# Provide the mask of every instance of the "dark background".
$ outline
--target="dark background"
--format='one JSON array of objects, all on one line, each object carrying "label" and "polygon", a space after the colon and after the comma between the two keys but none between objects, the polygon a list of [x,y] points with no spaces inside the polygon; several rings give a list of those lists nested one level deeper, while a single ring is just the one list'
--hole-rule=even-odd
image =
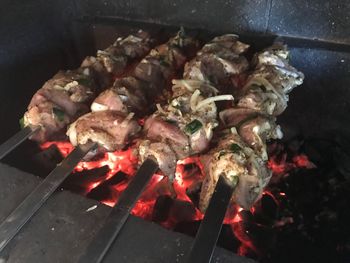
[{"label": "dark background", "polygon": [[[1,93],[0,114],[1,131],[0,143],[19,129],[18,123],[33,93],[59,69],[77,67],[82,56],[93,54],[96,47],[100,47],[99,35],[90,32],[102,19],[117,28],[121,20],[130,20],[142,23],[152,23],[202,29],[216,33],[237,33],[258,44],[264,36],[282,36],[292,49],[292,64],[305,73],[306,77],[304,85],[293,91],[288,108],[280,119],[288,137],[297,133],[308,135],[318,134],[322,136],[337,133],[347,133],[350,128],[348,114],[350,110],[350,68],[349,64],[350,26],[350,2],[337,0],[333,1],[273,0],[218,0],[180,0],[176,1],[150,0],[107,0],[103,1],[93,0],[58,1],[48,0],[22,0],[18,1],[2,0],[0,12],[0,89]],[[91,41],[91,37],[95,37],[95,44]]]}]

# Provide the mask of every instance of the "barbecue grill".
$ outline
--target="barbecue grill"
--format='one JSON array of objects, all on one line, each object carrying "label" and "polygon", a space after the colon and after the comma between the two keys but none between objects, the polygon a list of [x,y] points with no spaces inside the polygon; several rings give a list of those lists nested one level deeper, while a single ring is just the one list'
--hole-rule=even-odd
[{"label": "barbecue grill", "polygon": [[[50,2],[31,1],[24,3],[5,3],[2,16],[4,21],[0,27],[2,34],[0,64],[0,78],[3,84],[3,100],[0,117],[3,124],[0,141],[5,143],[0,148],[0,157],[3,163],[0,167],[1,211],[0,239],[1,259],[5,262],[105,262],[224,262],[251,262],[247,257],[241,257],[216,246],[225,214],[233,190],[221,178],[216,185],[216,190],[194,239],[179,233],[169,231],[129,214],[159,166],[153,160],[147,160],[142,164],[113,209],[100,203],[64,190],[55,191],[73,176],[71,172],[82,158],[96,147],[93,143],[78,147],[63,161],[54,158],[52,152],[45,151],[53,161],[49,159],[35,143],[24,140],[36,131],[28,128],[6,141],[19,130],[18,123],[30,98],[41,85],[61,68],[77,68],[85,56],[95,54],[97,50],[105,48],[118,37],[142,29],[163,40],[175,34],[181,26],[204,42],[224,33],[240,34],[240,40],[251,45],[254,51],[267,47],[277,40],[287,44],[291,52],[291,64],[303,72],[306,76],[303,86],[293,91],[287,110],[277,119],[285,134],[284,142],[296,142],[295,138],[340,138],[337,143],[346,145],[349,130],[347,113],[350,109],[348,101],[349,69],[349,4],[338,1],[329,2],[305,3],[301,1],[261,1],[179,2],[73,1]],[[347,239],[339,253],[338,262],[346,262],[349,256]],[[342,175],[348,181],[347,153],[340,158]],[[47,178],[39,179],[25,171]],[[83,193],[79,190],[62,186],[77,193]],[[27,162],[34,155],[38,159]]]}]

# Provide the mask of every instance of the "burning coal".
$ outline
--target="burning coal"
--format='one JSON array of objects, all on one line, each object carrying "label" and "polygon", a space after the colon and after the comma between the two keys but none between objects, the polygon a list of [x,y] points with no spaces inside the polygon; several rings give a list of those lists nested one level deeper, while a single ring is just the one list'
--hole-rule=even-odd
[{"label": "burning coal", "polygon": [[[194,156],[178,162],[174,184],[174,192],[170,189],[166,177],[156,173],[133,209],[132,214],[141,218],[154,221],[169,229],[178,230],[180,225],[195,226],[191,231],[185,230],[194,234],[199,221],[204,217],[198,208],[199,192],[204,177],[201,164],[198,157]],[[256,218],[269,216],[274,217],[282,202],[288,198],[285,192],[278,191],[273,186],[297,169],[311,169],[316,167],[305,154],[295,154],[291,156],[281,148],[281,144],[274,144],[270,145],[271,156],[269,160],[269,168],[274,172],[270,185],[264,193],[262,198],[249,212],[236,205],[231,205],[228,210],[224,221],[225,225],[230,226],[235,239],[239,241],[236,251],[239,255],[261,256],[264,252],[260,244],[255,241],[255,234],[260,232],[264,222],[255,222]],[[77,175],[81,177],[96,170],[105,168],[103,175],[90,181],[82,180],[84,189],[83,193],[88,197],[96,199],[109,206],[114,206],[122,193],[127,187],[136,172],[138,161],[131,148],[124,151],[109,152],[105,153],[97,159],[87,162],[80,162],[75,169],[72,176]],[[40,147],[44,150],[53,145],[58,148],[64,158],[75,148],[68,142],[47,142]],[[277,229],[293,222],[293,217],[286,217],[268,223]]]}]

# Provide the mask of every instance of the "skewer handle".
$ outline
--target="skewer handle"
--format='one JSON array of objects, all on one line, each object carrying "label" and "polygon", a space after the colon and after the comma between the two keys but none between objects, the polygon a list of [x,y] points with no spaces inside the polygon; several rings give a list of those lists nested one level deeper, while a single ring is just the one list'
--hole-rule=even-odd
[{"label": "skewer handle", "polygon": [[0,160],[3,158],[14,149],[23,142],[40,128],[37,126],[33,127],[27,126],[15,134],[10,138],[2,144],[0,146]]},{"label": "skewer handle", "polygon": [[203,220],[199,228],[192,246],[186,261],[188,263],[210,263],[219,235],[221,231],[222,225],[226,212],[228,206],[230,202],[235,186],[228,184],[225,178],[221,176],[220,177],[216,186]]},{"label": "skewer handle", "polygon": [[102,228],[95,237],[88,247],[86,252],[78,262],[85,263],[101,263],[117,236],[127,220],[133,207],[136,203],[147,184],[158,169],[158,164],[151,159],[147,159],[140,167],[135,176],[121,196],[117,205],[112,210],[112,211],[108,217],[106,222]]},{"label": "skewer handle", "polygon": [[94,142],[88,144],[79,146],[74,149],[62,163],[57,166],[23,201],[0,225],[0,251],[1,253],[6,246],[32,217],[68,176],[85,155],[91,150],[97,146]]}]

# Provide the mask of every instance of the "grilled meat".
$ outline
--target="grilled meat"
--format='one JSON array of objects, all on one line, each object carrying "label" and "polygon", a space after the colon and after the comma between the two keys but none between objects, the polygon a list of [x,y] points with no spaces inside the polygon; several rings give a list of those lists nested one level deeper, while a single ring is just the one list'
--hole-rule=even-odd
[{"label": "grilled meat", "polygon": [[[166,43],[159,46],[154,49],[136,66],[133,75],[116,80],[112,88],[105,91],[98,96],[92,104],[91,109],[93,112],[88,114],[88,116],[83,116],[77,120],[84,119],[93,118],[101,112],[116,112],[126,114],[130,112],[136,112],[140,116],[146,114],[148,109],[154,102],[157,94],[161,94],[175,74],[183,65],[187,59],[198,45],[198,42],[191,37],[187,36],[180,32]],[[81,144],[86,142],[87,138],[92,141],[98,142],[101,147],[109,151],[119,150],[122,144],[127,145],[129,137],[124,136],[125,141],[115,145],[119,147],[111,147],[113,144],[104,145],[104,141],[97,140],[93,133],[87,133],[83,130],[69,129],[67,133],[73,145]],[[99,122],[100,127],[99,131],[104,130],[104,122]],[[82,132],[87,135],[82,137],[78,134]],[[81,140],[78,138],[85,138]]]},{"label": "grilled meat", "polygon": [[32,125],[41,127],[41,129],[34,134],[31,139],[41,142],[52,139],[61,134],[65,127],[70,123],[89,110],[89,105],[93,99],[96,92],[105,88],[111,84],[112,77],[122,73],[126,71],[129,65],[137,59],[142,57],[150,48],[152,41],[147,33],[140,31],[135,35],[131,35],[125,38],[118,38],[116,42],[105,50],[97,52],[97,57],[87,57],[79,68],[75,70],[60,71],[50,80],[45,83],[41,89],[39,89],[33,97],[24,116],[23,120],[24,126]]},{"label": "grilled meat", "polygon": [[[167,149],[168,155],[158,154],[155,158],[165,169],[160,168],[164,174],[170,178],[170,182],[174,177],[175,169],[177,161],[191,155],[203,152],[208,148],[213,135],[213,129],[218,125],[217,116],[217,108],[215,102],[224,100],[228,101],[233,100],[232,95],[218,95],[218,93],[223,91],[226,84],[230,82],[230,78],[235,75],[240,74],[248,68],[248,63],[246,59],[239,54],[247,50],[248,46],[238,41],[237,36],[226,35],[213,39],[210,43],[206,44],[193,60],[186,64],[184,74],[184,79],[180,80],[173,80],[173,95],[168,105],[157,105],[157,111],[146,120],[144,128],[144,134],[147,147],[152,148],[154,144],[156,149]],[[151,154],[145,150],[144,144],[141,140],[139,153],[141,161]]]},{"label": "grilled meat", "polygon": [[272,175],[258,155],[246,144],[242,140],[235,130],[226,130],[223,135],[221,135],[217,146],[210,151],[205,155],[201,157],[204,167],[204,171],[207,176],[205,177],[200,195],[200,199],[199,206],[200,210],[205,211],[208,205],[215,188],[217,182],[220,176],[224,177],[229,184],[237,184],[236,190],[232,200],[244,208],[249,209],[252,204],[261,196],[263,189]]},{"label": "grilled meat", "polygon": [[93,141],[104,147],[100,147],[101,151],[113,151],[122,149],[127,141],[138,132],[139,132],[141,128],[137,122],[133,118],[133,114],[128,115],[115,111],[100,111],[96,112],[92,112],[84,115],[72,124],[69,127],[68,132],[72,145],[85,144],[89,141]]},{"label": "grilled meat", "polygon": [[301,84],[304,78],[303,74],[288,64],[288,52],[284,46],[275,45],[270,48],[256,55],[254,59],[256,67],[254,71],[248,78],[247,82],[243,88],[239,90],[239,98],[235,106],[220,112],[220,118],[224,126],[231,129],[223,139],[219,140],[218,145],[202,158],[205,169],[205,176],[200,195],[200,210],[205,211],[209,203],[219,176],[224,176],[227,182],[233,184],[236,188],[231,201],[248,210],[261,195],[271,176],[266,164],[268,158],[266,150],[266,142],[271,139],[280,139],[283,135],[274,116],[279,115],[287,107],[288,94],[293,88]]}]

